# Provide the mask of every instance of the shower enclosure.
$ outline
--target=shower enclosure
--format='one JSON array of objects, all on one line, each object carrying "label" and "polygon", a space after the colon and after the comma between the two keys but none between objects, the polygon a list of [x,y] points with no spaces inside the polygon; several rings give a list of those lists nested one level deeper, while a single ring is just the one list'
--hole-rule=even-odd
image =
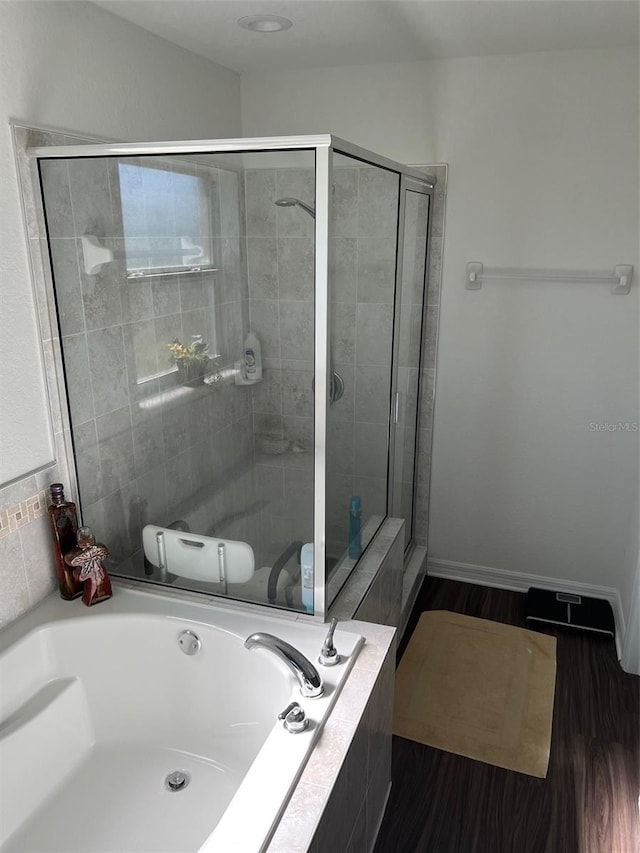
[{"label": "shower enclosure", "polygon": [[110,547],[112,574],[326,616],[328,577],[346,579],[387,515],[405,518],[405,554],[411,553],[414,536],[420,376],[432,178],[331,136],[316,136],[146,144],[98,144],[34,149],[42,192],[82,517]]}]

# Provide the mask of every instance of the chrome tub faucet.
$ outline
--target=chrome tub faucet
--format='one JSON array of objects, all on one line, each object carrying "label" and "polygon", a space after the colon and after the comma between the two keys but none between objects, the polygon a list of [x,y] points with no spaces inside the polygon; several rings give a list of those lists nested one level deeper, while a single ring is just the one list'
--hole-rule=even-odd
[{"label": "chrome tub faucet", "polygon": [[267,633],[258,632],[251,635],[246,639],[244,644],[247,649],[260,648],[267,649],[283,660],[295,676],[299,684],[301,694],[306,697],[316,698],[322,695],[324,690],[322,678],[313,664],[297,649],[290,644],[274,635]]}]

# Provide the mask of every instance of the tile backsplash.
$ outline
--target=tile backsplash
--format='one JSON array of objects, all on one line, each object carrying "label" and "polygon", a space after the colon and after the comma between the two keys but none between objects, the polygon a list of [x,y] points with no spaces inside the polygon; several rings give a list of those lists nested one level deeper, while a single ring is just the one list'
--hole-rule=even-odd
[{"label": "tile backsplash", "polygon": [[0,508],[0,539],[6,535],[17,530],[32,521],[43,516],[46,511],[46,492],[43,490],[37,493],[9,506],[5,509]]},{"label": "tile backsplash", "polygon": [[43,472],[28,477],[0,490],[0,626],[7,624],[17,618],[55,589],[56,585],[52,538],[46,509],[50,502],[48,485],[58,480],[56,466],[52,466]]}]

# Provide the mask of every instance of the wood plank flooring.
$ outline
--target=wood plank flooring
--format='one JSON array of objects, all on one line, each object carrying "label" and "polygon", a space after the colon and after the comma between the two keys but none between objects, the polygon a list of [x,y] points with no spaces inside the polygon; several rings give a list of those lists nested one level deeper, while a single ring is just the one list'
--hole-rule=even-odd
[{"label": "wood plank flooring", "polygon": [[[546,779],[537,779],[457,756],[398,737],[393,738],[392,790],[374,853],[638,853],[640,849],[639,805],[640,787],[640,678],[624,673],[618,663],[613,640],[582,633],[551,629],[546,632],[557,637],[557,678],[549,771]],[[422,610],[443,609],[524,627],[524,594],[432,578],[425,580],[398,654],[402,654]]]}]

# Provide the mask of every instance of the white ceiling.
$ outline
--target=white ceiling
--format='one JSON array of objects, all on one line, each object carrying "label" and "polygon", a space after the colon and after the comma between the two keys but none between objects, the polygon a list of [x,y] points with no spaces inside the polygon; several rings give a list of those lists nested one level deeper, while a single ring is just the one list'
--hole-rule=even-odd
[{"label": "white ceiling", "polygon": [[[639,0],[411,0],[256,0],[101,0],[97,5],[170,41],[238,72],[367,64],[547,50],[621,46],[638,43]],[[236,22],[241,16],[272,13],[292,19],[293,28],[279,33],[256,33],[239,28]]]}]

